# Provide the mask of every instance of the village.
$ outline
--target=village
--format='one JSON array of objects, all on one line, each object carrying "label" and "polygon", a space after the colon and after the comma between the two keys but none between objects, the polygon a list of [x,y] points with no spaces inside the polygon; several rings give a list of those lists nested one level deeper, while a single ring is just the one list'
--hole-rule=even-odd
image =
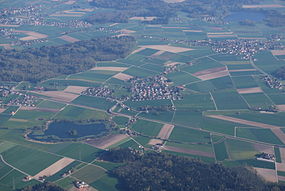
[{"label": "village", "polygon": [[186,42],[188,45],[193,46],[202,46],[211,47],[213,51],[217,53],[235,55],[240,56],[244,60],[250,60],[256,53],[260,51],[267,50],[282,49],[283,47],[278,41],[278,39],[262,40],[237,39],[220,40],[216,40],[211,39],[207,40],[195,40]]},{"label": "village", "polygon": [[35,107],[36,103],[38,100],[38,98],[34,96],[26,94],[21,92],[13,91],[9,88],[11,87],[4,86],[0,86],[0,107],[9,106],[20,106],[31,107]]},{"label": "village", "polygon": [[170,82],[165,76],[161,75],[157,75],[157,76],[145,78],[135,78],[131,79],[131,83],[132,85],[131,89],[132,95],[131,100],[134,101],[155,100],[167,99],[174,100],[181,100],[182,96],[180,92],[181,90],[182,89],[174,86],[170,86]]}]

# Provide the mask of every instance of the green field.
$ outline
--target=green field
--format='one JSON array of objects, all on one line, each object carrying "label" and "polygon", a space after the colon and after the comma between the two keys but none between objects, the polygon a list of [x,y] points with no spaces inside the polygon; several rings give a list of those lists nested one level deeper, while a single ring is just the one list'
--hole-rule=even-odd
[{"label": "green field", "polygon": [[213,92],[212,94],[215,101],[219,110],[223,110],[240,109],[247,109],[248,107],[244,101],[236,91],[231,90],[229,91],[225,91]]},{"label": "green field", "polygon": [[248,142],[241,141],[232,139],[227,139],[226,141],[226,145],[228,149],[229,153],[228,152],[230,159],[234,160],[238,160],[251,159],[255,158],[255,155],[259,153],[255,148],[254,145]]},{"label": "green field", "polygon": [[114,102],[108,101],[104,98],[96,97],[82,95],[80,96],[74,100],[73,101],[74,104],[82,105],[85,106],[92,107],[104,110],[110,109],[114,104]]},{"label": "green field", "polygon": [[78,143],[71,143],[73,144],[69,144],[57,151],[56,150],[56,154],[58,154],[67,157],[73,158],[77,160],[88,162],[90,162],[94,160],[97,156],[100,149],[90,146],[86,144]]},{"label": "green field", "polygon": [[137,132],[144,134],[142,135],[152,136],[154,137],[158,135],[159,132],[163,125],[163,124],[153,122],[142,120],[138,120],[132,127],[133,130]]},{"label": "green field", "polygon": [[219,143],[214,144],[214,149],[216,158],[218,161],[222,161],[228,158],[228,155],[226,145],[224,141]]},{"label": "green field", "polygon": [[103,112],[94,110],[86,109],[79,107],[69,105],[69,106],[66,107],[56,115],[55,119],[66,120],[78,120],[83,119],[81,120],[91,119],[95,119],[99,120],[101,119],[103,120],[109,118],[107,114]]},{"label": "green field", "polygon": [[258,141],[263,142],[274,144],[278,144],[281,145],[283,144],[275,134],[269,129],[265,129],[247,128],[238,128],[237,131],[237,136],[240,137],[247,138],[249,139]]},{"label": "green field", "polygon": [[75,177],[80,180],[84,181],[89,184],[90,184],[94,182],[99,179],[105,175],[106,175],[106,171],[101,168],[94,165],[87,165],[77,171],[71,176]]},{"label": "green field", "polygon": [[[46,168],[55,162],[60,159],[60,157],[55,155],[54,155],[34,149],[29,148],[21,146],[15,146],[1,153],[5,161],[17,168],[18,168],[31,175],[34,175]],[[20,156],[21,160],[18,160]]]}]

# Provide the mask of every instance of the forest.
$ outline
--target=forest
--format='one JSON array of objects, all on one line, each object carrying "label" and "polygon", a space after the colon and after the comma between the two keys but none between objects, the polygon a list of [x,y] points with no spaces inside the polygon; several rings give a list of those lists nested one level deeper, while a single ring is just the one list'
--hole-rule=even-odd
[{"label": "forest", "polygon": [[240,1],[232,0],[187,0],[183,2],[177,3],[167,3],[162,0],[123,0],[94,0],[90,2],[91,6],[106,8],[111,8],[117,10],[113,12],[103,13],[103,17],[100,15],[96,14],[89,16],[86,20],[87,22],[94,23],[120,22],[123,23],[128,22],[128,18],[135,16],[139,16],[144,17],[149,16],[153,16],[158,17],[151,21],[143,21],[143,23],[150,24],[167,24],[170,18],[176,15],[176,13],[179,11],[187,12],[189,17],[198,17],[203,15],[207,15],[221,17],[225,16],[229,11],[239,9],[244,4],[249,4],[258,3],[258,0],[238,0]]},{"label": "forest", "polygon": [[266,183],[260,178],[256,174],[253,170],[242,167],[237,167],[233,168],[225,167],[219,164],[208,164],[195,160],[184,157],[166,154],[150,152],[143,154],[137,151],[128,149],[117,149],[104,152],[100,158],[114,162],[124,162],[124,165],[113,170],[111,174],[119,179],[118,189],[126,191],[144,191],[148,190],[163,191],[226,191],[278,191],[285,190],[285,185],[269,184]]},{"label": "forest", "polygon": [[20,50],[15,49],[11,50],[0,49],[0,81],[23,81],[38,82],[38,81],[62,75],[67,75],[87,70],[93,67],[97,61],[113,60],[127,56],[134,47],[136,43],[135,38],[128,36],[122,37],[105,37],[84,41],[80,41],[75,43],[56,46],[44,46],[40,48],[32,48]]}]

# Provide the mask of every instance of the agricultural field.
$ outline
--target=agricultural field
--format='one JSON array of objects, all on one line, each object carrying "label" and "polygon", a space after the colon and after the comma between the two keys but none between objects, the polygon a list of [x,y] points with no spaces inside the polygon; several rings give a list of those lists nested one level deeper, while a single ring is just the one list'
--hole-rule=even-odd
[{"label": "agricultural field", "polygon": [[[209,16],[203,12],[194,16],[186,10],[170,13],[168,17],[132,15],[110,7],[94,6],[91,1],[79,0],[60,0],[31,2],[26,0],[0,0],[0,47],[1,55],[10,51],[12,55],[30,63],[36,54],[29,52],[22,58],[19,51],[36,51],[42,57],[37,60],[44,65],[47,60],[57,62],[64,68],[70,58],[80,64],[80,70],[69,73],[74,69],[72,65],[64,73],[62,68],[58,68],[57,75],[36,81],[20,77],[16,80],[8,80],[19,71],[5,75],[0,83],[0,190],[8,191],[39,183],[39,177],[47,175],[46,180],[68,190],[76,190],[74,181],[84,181],[89,184],[90,190],[107,191],[119,191],[120,180],[111,174],[113,170],[124,164],[103,161],[97,157],[107,149],[130,148],[143,152],[156,151],[168,154],[193,158],[209,163],[218,163],[227,166],[246,166],[254,170],[265,179],[272,182],[281,181],[285,182],[285,153],[283,148],[285,144],[285,80],[275,75],[285,64],[285,49],[284,24],[272,15],[284,12],[284,2],[276,0],[270,5],[263,0],[259,4],[240,5],[240,10],[230,11],[221,17]],[[118,47],[113,41],[108,47],[84,58],[77,57],[77,52],[84,53],[88,48],[74,45],[106,37],[99,46],[107,39],[125,39],[119,42],[125,45],[128,38],[133,38],[133,44]],[[52,128],[53,123],[74,125],[60,126],[57,130],[63,128],[60,133],[70,139],[58,138],[55,133],[46,135]],[[98,136],[93,133],[77,138],[81,132],[95,132],[98,124],[106,125],[106,131]],[[261,152],[275,155],[275,162],[256,160]],[[61,46],[72,47],[67,54],[55,57],[62,52],[51,52]],[[184,0],[164,0],[172,6],[180,5]],[[48,60],[41,51],[45,47],[51,47]],[[42,141],[32,137],[47,136]],[[27,176],[34,177],[29,181],[22,181]],[[62,177],[68,170],[72,171],[68,176]],[[106,54],[113,51],[120,56]],[[43,72],[49,71],[53,68],[46,67]],[[147,9],[139,14],[147,14]],[[38,75],[31,71],[30,76]],[[0,65],[6,60],[1,58]],[[29,70],[29,65],[22,70]]]}]

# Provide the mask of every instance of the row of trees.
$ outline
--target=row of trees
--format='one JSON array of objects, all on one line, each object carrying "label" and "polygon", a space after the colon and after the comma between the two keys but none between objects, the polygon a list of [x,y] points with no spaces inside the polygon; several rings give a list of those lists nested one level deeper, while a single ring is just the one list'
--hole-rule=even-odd
[{"label": "row of trees", "polygon": [[46,46],[39,48],[32,48],[21,50],[10,50],[0,49],[0,81],[29,81],[34,82],[62,75],[67,75],[87,70],[95,66],[95,61],[110,60],[126,57],[136,44],[135,38],[128,36],[123,37],[103,37],[86,41],[80,41],[75,43],[57,46]]},{"label": "row of trees", "polygon": [[141,155],[141,153],[133,150],[125,149],[118,149],[105,152],[102,157],[105,160],[109,160],[113,162],[124,162],[127,164],[112,170],[113,175],[119,179],[119,183],[118,188],[125,191],[149,191],[153,190],[158,191],[220,191],[278,191],[285,189],[285,185],[279,185],[267,184],[252,171],[242,167],[236,168],[228,168],[218,164],[208,164],[182,157],[173,155],[157,153],[152,152]]}]

